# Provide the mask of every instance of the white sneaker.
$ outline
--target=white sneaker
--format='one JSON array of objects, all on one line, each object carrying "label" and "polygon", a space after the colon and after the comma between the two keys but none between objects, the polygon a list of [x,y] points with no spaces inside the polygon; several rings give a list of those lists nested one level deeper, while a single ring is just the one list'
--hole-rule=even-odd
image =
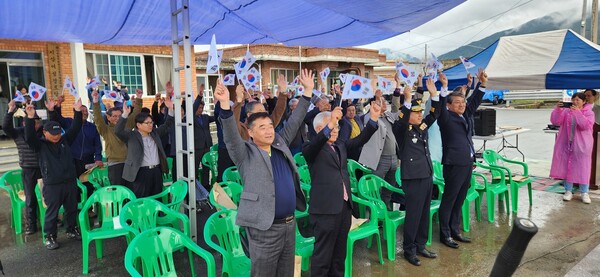
[{"label": "white sneaker", "polygon": [[566,191],[563,196],[563,200],[566,201],[570,201],[572,199],[573,195],[571,191]]},{"label": "white sneaker", "polygon": [[583,193],[581,194],[582,202],[586,204],[590,204],[591,203],[591,199],[590,198],[589,193]]}]

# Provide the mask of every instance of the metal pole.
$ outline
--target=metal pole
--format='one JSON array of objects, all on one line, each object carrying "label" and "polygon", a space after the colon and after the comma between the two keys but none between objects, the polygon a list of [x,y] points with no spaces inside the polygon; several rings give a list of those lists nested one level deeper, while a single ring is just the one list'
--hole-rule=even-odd
[{"label": "metal pole", "polygon": [[582,16],[581,23],[581,36],[586,37],[586,25],[587,17],[586,19],[587,9],[587,0],[583,0]]},{"label": "metal pole", "polygon": [[598,0],[592,0],[592,6],[591,31],[591,38],[592,42],[597,43],[598,41]]},{"label": "metal pole", "polygon": [[302,70],[302,65],[301,56],[302,58],[301,51],[301,47],[300,45],[298,49],[299,59],[299,72],[303,71]]}]

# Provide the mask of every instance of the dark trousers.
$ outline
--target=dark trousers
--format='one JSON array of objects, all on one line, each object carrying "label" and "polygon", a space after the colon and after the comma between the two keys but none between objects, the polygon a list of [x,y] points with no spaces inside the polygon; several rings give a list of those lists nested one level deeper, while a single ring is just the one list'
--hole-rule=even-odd
[{"label": "dark trousers", "polygon": [[347,201],[339,214],[310,214],[310,220],[314,230],[315,241],[313,254],[311,257],[311,276],[344,276],[345,268],[345,260],[347,251],[347,240],[349,231],[351,224],[351,210]]},{"label": "dark trousers", "polygon": [[430,210],[432,188],[433,186],[432,177],[420,179],[402,180],[402,187],[405,193],[405,205],[406,213],[403,236],[403,247],[405,255],[413,256],[416,255],[416,249],[423,250],[428,239],[428,233]]},{"label": "dark trousers", "polygon": [[43,194],[47,208],[44,221],[44,232],[46,236],[50,235],[55,236],[57,235],[57,221],[59,209],[62,205],[64,208],[65,212],[63,220],[68,231],[72,231],[76,227],[77,205],[77,198],[79,194],[75,180],[59,184],[47,185],[43,185]]},{"label": "dark trousers", "polygon": [[[377,167],[373,174],[379,177],[384,179],[386,182],[395,187],[398,187],[395,180],[395,173],[397,168],[398,160],[396,155],[381,155],[380,159]],[[392,195],[392,191],[382,187],[380,193],[382,201],[388,206],[388,210],[392,210],[392,201],[391,203]]]},{"label": "dark trousers", "polygon": [[245,227],[249,245],[249,252],[251,263],[251,276],[255,277],[272,276],[293,276],[294,272],[295,250],[295,239],[296,219],[288,223],[274,224],[267,230],[261,230],[249,227]]},{"label": "dark trousers", "polygon": [[227,168],[235,165],[231,159],[228,152],[226,148],[218,148],[218,156],[217,167],[218,173],[217,180],[218,182],[222,182],[222,177],[224,172]]},{"label": "dark trousers", "polygon": [[439,211],[440,231],[440,235],[442,239],[450,237],[454,235],[460,234],[460,225],[462,205],[466,197],[467,192],[470,186],[470,182],[472,170],[472,166],[470,165],[465,166],[453,165],[444,165],[443,172],[445,184]]},{"label": "dark trousers", "polygon": [[26,221],[28,225],[37,226],[37,222],[38,206],[37,198],[35,193],[35,189],[37,184],[37,180],[41,178],[41,172],[39,168],[22,168],[22,181],[26,199]]},{"label": "dark trousers", "polygon": [[163,186],[162,171],[160,165],[151,169],[147,167],[140,167],[135,180],[133,183],[133,191],[136,197],[140,198],[154,195],[162,192]]},{"label": "dark trousers", "polygon": [[[94,163],[93,157],[92,159],[82,160],[77,159],[73,159],[73,162],[75,166],[75,169],[77,178],[86,171],[85,166],[87,164]],[[94,188],[92,184],[88,182],[83,182],[87,190],[87,197],[89,198],[94,191]],[[79,200],[79,195],[78,198]]]},{"label": "dark trousers", "polygon": [[[208,192],[212,186],[210,182],[210,169],[206,167],[203,166],[201,170],[200,171],[200,176],[197,176],[197,178]],[[195,152],[195,169],[199,170],[201,162],[201,161],[204,154],[210,151],[210,148],[204,148],[200,149],[196,149]]]},{"label": "dark trousers", "polygon": [[121,185],[126,187],[133,191],[133,187],[131,183],[122,178],[124,166],[124,163],[118,163],[120,164],[116,164],[108,166],[108,177],[111,184],[112,185]]}]

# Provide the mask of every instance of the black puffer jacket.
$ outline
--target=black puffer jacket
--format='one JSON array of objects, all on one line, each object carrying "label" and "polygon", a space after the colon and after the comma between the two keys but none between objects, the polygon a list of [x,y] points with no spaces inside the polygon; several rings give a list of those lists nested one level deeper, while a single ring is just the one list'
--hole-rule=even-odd
[{"label": "black puffer jacket", "polygon": [[[14,140],[16,144],[18,151],[19,160],[19,164],[21,168],[39,168],[38,155],[26,142],[24,136],[24,127],[19,127],[15,128],[13,125],[13,120],[14,112],[8,112],[4,118],[2,128],[6,135]],[[39,138],[42,134],[42,128],[40,127],[37,132]]]}]

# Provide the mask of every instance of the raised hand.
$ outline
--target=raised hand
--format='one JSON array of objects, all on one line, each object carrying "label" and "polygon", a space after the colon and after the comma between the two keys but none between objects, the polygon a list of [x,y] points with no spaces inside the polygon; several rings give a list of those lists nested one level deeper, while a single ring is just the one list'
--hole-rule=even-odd
[{"label": "raised hand", "polygon": [[141,89],[137,88],[136,87],[135,94],[137,98],[142,98],[143,94],[143,91]]},{"label": "raised hand", "polygon": [[97,89],[94,89],[92,92],[92,97],[93,103],[98,103],[99,101],[99,94]]},{"label": "raised hand", "polygon": [[199,91],[200,98],[201,97],[205,96],[204,95],[205,88],[205,84],[204,83],[200,84]]},{"label": "raised hand", "polygon": [[[217,85],[215,91],[214,90],[213,96],[215,100],[219,101],[221,108],[225,110],[230,110],[229,93],[227,89],[223,84],[221,79],[219,78],[217,81]],[[236,91],[238,90],[240,85],[239,84],[237,89],[236,87]]]},{"label": "raised hand", "polygon": [[32,104],[28,104],[25,109],[26,113],[28,117],[29,118],[33,119],[35,116],[36,112],[34,106]]},{"label": "raised hand", "polygon": [[162,93],[158,92],[155,94],[155,98],[154,101],[156,102],[160,102],[161,98],[161,94]]},{"label": "raised hand", "polygon": [[405,102],[410,102],[412,99],[412,88],[408,86],[405,86],[403,91],[404,99]]},{"label": "raised hand", "polygon": [[242,84],[238,84],[236,87],[236,103],[242,103],[244,100],[245,94],[245,89],[243,85]]},{"label": "raised hand", "polygon": [[473,80],[473,76],[470,74],[472,73],[468,73],[467,76],[468,84],[467,82],[467,87],[470,88],[472,84]]},{"label": "raised hand", "polygon": [[13,100],[11,100],[8,104],[8,112],[13,112],[16,108],[16,102]]},{"label": "raised hand", "polygon": [[305,67],[300,74],[300,81],[304,87],[305,88],[304,93],[303,95],[307,97],[312,97],[312,95],[314,88],[314,76],[315,76],[312,70],[307,70]]},{"label": "raised hand", "polygon": [[78,99],[77,100],[73,105],[73,107],[76,112],[80,112],[82,107],[82,105],[81,98],[80,98]]},{"label": "raised hand", "polygon": [[45,102],[45,106],[48,111],[54,111],[54,109],[57,103],[56,102],[52,97],[48,97],[46,101]]},{"label": "raised hand", "polygon": [[59,95],[57,98],[56,102],[56,106],[60,107],[64,101],[65,99],[64,100],[64,95]]},{"label": "raised hand", "polygon": [[124,106],[123,104],[123,112],[122,114],[124,118],[128,117],[131,112],[131,107],[125,104]]},{"label": "raised hand", "polygon": [[435,88],[435,84],[431,78],[428,78],[426,82],[426,86],[431,96],[435,96],[439,95],[439,94],[436,87]]},{"label": "raised hand", "polygon": [[277,77],[277,81],[278,89],[279,93],[285,93],[287,90],[287,83],[283,74],[279,74],[278,79]]},{"label": "raised hand", "polygon": [[417,86],[419,87],[423,87],[423,73],[420,73],[417,77]]},{"label": "raised hand", "polygon": [[439,73],[439,79],[442,84],[442,87],[447,88],[448,86],[448,80],[445,74],[443,73]]},{"label": "raised hand", "polygon": [[169,97],[174,94],[174,89],[172,85],[171,81],[168,81],[165,86],[167,96]]},{"label": "raised hand", "polygon": [[173,97],[168,96],[166,97],[165,98],[164,103],[166,107],[170,110],[173,110],[174,104],[172,98]]},{"label": "raised hand", "polygon": [[370,110],[369,112],[371,120],[372,120],[375,122],[377,122],[381,114],[382,109],[380,105],[376,101],[372,101],[370,105]]},{"label": "raised hand", "polygon": [[103,77],[101,79],[102,83],[106,85],[107,84],[107,80]]},{"label": "raised hand", "polygon": [[487,83],[488,77],[485,71],[481,68],[479,68],[477,76],[478,79],[481,84],[481,86],[485,87]]},{"label": "raised hand", "polygon": [[343,116],[342,109],[341,107],[335,107],[331,113],[330,122],[329,120],[328,127],[331,129],[335,128],[342,117]]}]

